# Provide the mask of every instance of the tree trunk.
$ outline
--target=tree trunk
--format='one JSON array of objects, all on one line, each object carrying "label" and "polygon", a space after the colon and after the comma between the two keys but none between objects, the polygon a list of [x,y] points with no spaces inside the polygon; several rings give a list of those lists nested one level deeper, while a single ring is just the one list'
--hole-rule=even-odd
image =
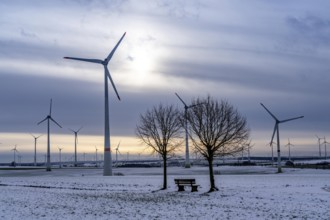
[{"label": "tree trunk", "polygon": [[163,188],[162,188],[163,190],[167,189],[167,160],[166,156],[164,157],[163,158]]},{"label": "tree trunk", "polygon": [[213,170],[213,158],[209,158],[208,160],[209,168],[210,185],[210,189],[209,192],[218,191],[218,189],[215,185],[214,175]]}]

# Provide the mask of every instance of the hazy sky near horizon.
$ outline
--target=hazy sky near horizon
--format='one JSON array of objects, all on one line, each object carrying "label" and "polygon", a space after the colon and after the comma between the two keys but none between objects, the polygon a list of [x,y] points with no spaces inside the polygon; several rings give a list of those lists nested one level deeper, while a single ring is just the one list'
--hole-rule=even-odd
[{"label": "hazy sky near horizon", "polygon": [[0,4],[0,132],[2,147],[14,146],[15,139],[6,140],[7,133],[45,133],[47,124],[36,126],[49,112],[49,99],[53,98],[53,117],[65,128],[61,129],[52,126],[52,132],[61,135],[72,135],[67,128],[77,129],[84,125],[81,135],[103,136],[104,95],[103,90],[103,67],[99,65],[62,59],[67,56],[104,59],[125,31],[126,35],[108,66],[122,101],[117,100],[113,89],[109,86],[110,108],[110,132],[113,137],[134,137],[139,115],[159,103],[174,104],[183,109],[182,105],[173,93],[177,92],[188,104],[192,98],[211,96],[217,99],[227,99],[247,118],[251,131],[251,137],[257,148],[264,148],[272,133],[274,121],[260,105],[262,101],[280,120],[304,114],[305,118],[280,125],[282,144],[286,144],[289,137],[295,145],[316,145],[315,133],[321,136],[330,135],[329,121],[330,53],[330,2],[325,0],[307,0],[277,1],[255,0],[244,1],[234,0],[207,1],[190,0],[143,0],[139,1],[121,0],[108,1],[76,0],[41,1],[3,0]]}]

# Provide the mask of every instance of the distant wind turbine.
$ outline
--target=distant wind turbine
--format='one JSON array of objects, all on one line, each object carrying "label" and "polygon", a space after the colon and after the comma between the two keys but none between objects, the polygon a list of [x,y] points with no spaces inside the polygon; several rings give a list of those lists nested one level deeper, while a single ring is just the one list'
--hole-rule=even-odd
[{"label": "distant wind turbine", "polygon": [[321,144],[320,140],[325,138],[321,138],[316,135],[314,136],[316,136],[318,140],[319,150],[319,157],[321,158],[322,157],[321,152]]},{"label": "distant wind turbine", "polygon": [[325,150],[325,160],[327,160],[327,145],[325,144],[329,143],[330,143],[330,142],[327,142],[325,136],[324,138],[324,142],[323,142]]},{"label": "distant wind turbine", "polygon": [[75,150],[74,148],[75,156],[74,154],[75,159],[74,166],[77,167],[77,148],[78,136],[77,136],[79,131],[84,127],[81,127],[76,131],[72,129],[68,129],[73,132],[75,137]]},{"label": "distant wind turbine", "polygon": [[17,145],[15,145],[15,146],[11,151],[15,152],[14,153],[14,166],[16,166],[16,151],[18,154],[19,151],[17,149]]},{"label": "distant wind turbine", "polygon": [[281,173],[282,171],[281,166],[281,162],[280,145],[279,128],[279,124],[298,119],[302,118],[305,116],[301,116],[284,120],[278,120],[265,106],[261,103],[260,103],[263,108],[268,112],[275,121],[275,125],[271,141],[272,144],[273,140],[274,137],[276,131],[277,133],[277,155],[278,155],[277,159],[278,173]]},{"label": "distant wind turbine", "polygon": [[50,110],[49,115],[46,116],[46,118],[39,122],[38,125],[47,120],[47,156],[46,171],[51,171],[51,167],[50,154],[50,121],[52,121],[58,126],[61,128],[63,128],[51,117],[52,107],[52,98],[50,101]]},{"label": "distant wind turbine", "polygon": [[288,147],[289,151],[289,161],[291,161],[291,146],[295,146],[294,145],[290,143],[290,139],[288,139],[288,144],[286,146]]},{"label": "distant wind turbine", "polygon": [[246,144],[248,156],[248,162],[251,162],[250,155],[250,150],[254,145],[253,143],[251,146],[251,140]]},{"label": "distant wind turbine", "polygon": [[98,161],[97,163],[98,160],[98,156],[97,154],[98,150],[98,149],[95,145],[95,151],[96,151],[95,155],[96,167],[98,166]]},{"label": "distant wind turbine", "polygon": [[86,153],[84,151],[83,156],[84,163],[86,160]]},{"label": "distant wind turbine", "polygon": [[59,163],[60,163],[59,167],[62,168],[61,157],[61,152],[63,148],[58,147],[59,151]]},{"label": "distant wind turbine", "polygon": [[118,166],[118,152],[120,154],[119,150],[120,142],[119,142],[116,149],[116,166]]},{"label": "distant wind turbine", "polygon": [[37,139],[41,137],[43,135],[35,136],[32,134],[31,135],[34,139],[34,166],[37,166],[37,159],[35,158],[37,158],[36,154],[37,150],[37,146],[36,148],[37,144]]},{"label": "distant wind turbine", "polygon": [[185,159],[185,168],[189,168],[191,167],[189,153],[189,149],[188,132],[188,118],[187,120],[188,113],[188,109],[205,103],[194,104],[196,105],[190,105],[188,106],[183,100],[176,92],[175,94],[182,103],[183,103],[185,111],[184,116],[185,122],[184,127],[185,125],[185,131],[186,135],[185,140],[186,144]]},{"label": "distant wind turbine", "polygon": [[109,111],[108,90],[108,77],[118,98],[120,101],[120,98],[107,66],[113,55],[124,37],[126,33],[127,32],[125,32],[116,45],[110,53],[104,60],[98,59],[88,59],[82,58],[68,57],[64,57],[65,59],[69,59],[87,62],[95,63],[103,65],[104,69],[104,77],[105,99],[105,114],[104,147],[104,166],[103,175],[106,176],[112,176],[112,162],[110,146],[110,139],[109,118]]}]

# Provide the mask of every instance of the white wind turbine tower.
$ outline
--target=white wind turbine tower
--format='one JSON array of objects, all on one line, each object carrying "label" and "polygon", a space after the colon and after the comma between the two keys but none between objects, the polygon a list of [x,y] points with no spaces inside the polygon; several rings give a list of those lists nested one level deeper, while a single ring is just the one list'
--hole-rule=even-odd
[{"label": "white wind turbine tower", "polygon": [[86,153],[84,151],[83,156],[84,163],[86,160]]},{"label": "white wind turbine tower", "polygon": [[95,145],[95,159],[96,167],[98,167],[98,163],[97,160],[98,162],[98,158],[97,151],[98,153],[98,149]]},{"label": "white wind turbine tower", "polygon": [[73,132],[75,137],[75,147],[74,151],[75,153],[74,155],[75,159],[74,166],[77,167],[77,148],[78,136],[78,132],[84,127],[80,127],[77,131],[72,130],[74,129],[68,129]]},{"label": "white wind turbine tower", "polygon": [[120,142],[119,142],[116,149],[116,166],[118,166],[118,152],[120,154],[119,150]]},{"label": "white wind turbine tower", "polygon": [[58,126],[61,128],[63,128],[51,117],[52,105],[52,98],[50,101],[50,110],[49,115],[46,116],[46,118],[39,122],[38,125],[47,120],[47,156],[46,171],[51,171],[51,167],[50,154],[50,121],[52,121]]},{"label": "white wind turbine tower", "polygon": [[291,146],[295,146],[294,145],[290,143],[290,139],[288,139],[288,144],[286,146],[288,147],[289,151],[289,161],[291,161]]},{"label": "white wind turbine tower", "polygon": [[15,152],[14,153],[14,166],[16,166],[16,151],[18,154],[19,151],[17,149],[17,145],[15,145],[15,146],[11,151]]},{"label": "white wind turbine tower", "polygon": [[[199,105],[199,104],[192,105],[188,106],[183,100],[176,92],[175,94],[183,104],[184,106],[185,111],[184,115],[185,121],[184,127],[185,125],[185,131],[186,135],[185,140],[186,144],[185,159],[185,168],[189,168],[191,167],[189,155],[189,149],[188,132],[188,121],[187,119],[188,109],[196,106]],[[200,104],[204,104],[205,103],[200,103]]]},{"label": "white wind turbine tower", "polygon": [[327,142],[325,136],[324,138],[324,142],[323,142],[325,150],[325,160],[327,160],[327,145],[325,144],[329,143],[330,143],[330,142]]},{"label": "white wind turbine tower", "polygon": [[248,156],[248,162],[250,163],[251,162],[250,155],[250,150],[254,145],[253,143],[251,146],[251,141],[250,141],[246,144]]},{"label": "white wind turbine tower", "polygon": [[120,98],[107,66],[113,55],[124,37],[126,33],[127,32],[125,32],[116,45],[110,53],[104,60],[98,59],[87,59],[83,58],[67,57],[63,57],[66,59],[70,59],[87,62],[95,63],[103,65],[104,69],[104,77],[105,99],[105,114],[104,147],[104,166],[103,175],[106,176],[112,176],[112,162],[110,146],[110,140],[109,119],[109,111],[108,90],[108,77],[118,98],[120,101]]},{"label": "white wind turbine tower", "polygon": [[59,152],[59,164],[60,162],[59,167],[62,168],[61,155],[61,151],[64,149],[59,147],[58,146]]},{"label": "white wind turbine tower", "polygon": [[277,159],[278,173],[281,173],[282,171],[281,166],[281,162],[280,145],[279,128],[279,124],[298,119],[302,118],[305,116],[301,116],[284,120],[278,120],[265,106],[261,103],[260,103],[263,108],[268,112],[275,121],[275,125],[271,141],[272,144],[273,140],[274,137],[276,131],[277,133],[277,155],[278,155]]},{"label": "white wind turbine tower", "polygon": [[37,150],[37,146],[36,148],[37,144],[37,139],[41,137],[43,135],[35,136],[32,134],[31,135],[34,139],[34,166],[37,166],[37,159],[35,158],[37,158],[36,154]]},{"label": "white wind turbine tower", "polygon": [[321,158],[322,157],[321,154],[321,144],[320,140],[325,138],[321,138],[316,135],[314,136],[316,136],[318,140],[319,150],[319,157]]}]

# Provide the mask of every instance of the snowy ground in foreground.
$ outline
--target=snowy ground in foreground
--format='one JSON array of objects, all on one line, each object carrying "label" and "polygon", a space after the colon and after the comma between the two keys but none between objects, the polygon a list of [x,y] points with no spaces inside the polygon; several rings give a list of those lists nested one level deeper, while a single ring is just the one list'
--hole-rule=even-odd
[{"label": "snowy ground in foreground", "polygon": [[[285,169],[283,174],[275,174],[276,169],[267,167],[231,167],[215,168],[216,172],[223,174],[215,176],[216,183],[220,190],[213,193],[207,193],[209,186],[208,172],[206,167],[195,167],[190,169],[169,167],[168,190],[158,191],[162,184],[161,168],[135,168],[115,169],[114,173],[121,173],[125,176],[102,177],[102,169],[59,169],[48,172],[41,170],[0,170],[0,219],[139,219],[330,219],[330,170],[292,169]],[[184,192],[178,192],[173,178],[182,177],[194,177],[199,185],[199,192],[191,193],[189,189]]]}]

